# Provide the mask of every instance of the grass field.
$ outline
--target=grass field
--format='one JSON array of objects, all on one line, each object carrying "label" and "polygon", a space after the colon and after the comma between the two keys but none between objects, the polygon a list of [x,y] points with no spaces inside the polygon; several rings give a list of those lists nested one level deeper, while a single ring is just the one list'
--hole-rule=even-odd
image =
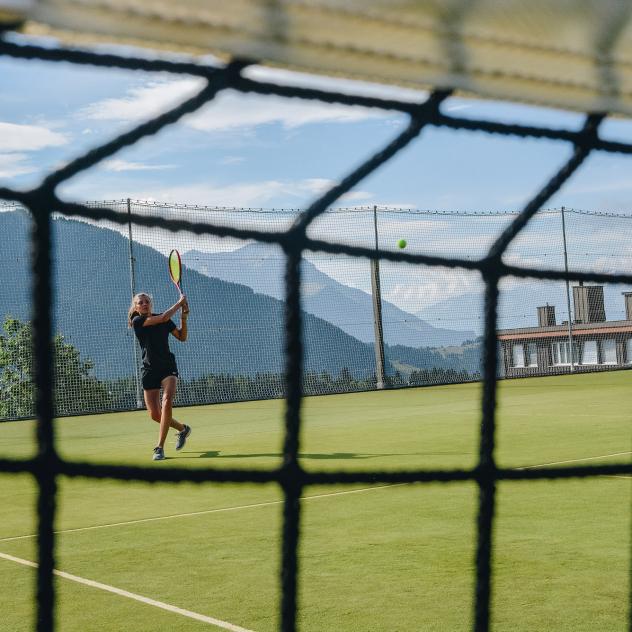
[{"label": "grass field", "polygon": [[[72,576],[57,577],[58,629],[64,632],[242,629],[266,632],[278,629],[281,494],[275,485],[156,485],[61,479],[55,568]],[[346,631],[447,631],[471,629],[477,488],[472,484],[449,484],[307,488],[303,502],[300,577],[299,627],[303,632]],[[493,629],[511,631],[610,631],[627,629],[629,587],[631,482],[628,477],[602,477],[554,482],[506,482],[499,485],[494,540]],[[309,398],[305,400],[301,456],[306,469],[335,470],[472,467],[477,461],[480,412],[480,384],[451,386]],[[499,386],[497,459],[500,466],[628,462],[631,454],[632,372],[622,372],[508,381]],[[158,426],[140,412],[61,419],[57,424],[58,447],[66,459],[159,466],[272,468],[280,463],[284,402],[268,401],[178,409],[175,417],[192,425],[193,434],[182,452],[176,453],[170,436],[165,463],[150,461]],[[34,629],[34,570],[16,560],[35,560],[35,486],[28,475],[0,475],[0,496],[3,500],[0,524],[0,630],[18,632]],[[29,457],[34,452],[34,422],[0,423],[0,455]],[[188,611],[178,612],[133,599],[135,595]],[[194,619],[192,612],[218,621]]]}]

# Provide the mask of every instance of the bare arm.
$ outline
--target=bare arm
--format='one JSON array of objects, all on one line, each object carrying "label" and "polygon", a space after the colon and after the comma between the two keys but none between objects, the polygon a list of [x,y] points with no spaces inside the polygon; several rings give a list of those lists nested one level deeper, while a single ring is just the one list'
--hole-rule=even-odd
[{"label": "bare arm", "polygon": [[180,328],[172,329],[171,334],[175,337],[181,342],[185,342],[187,338],[188,332],[187,325],[187,321],[189,314],[189,307],[187,302],[185,301],[182,308],[181,315],[181,323]]},{"label": "bare arm", "polygon": [[143,327],[155,325],[163,323],[168,322],[171,318],[186,302],[186,297],[182,294],[178,302],[164,312],[158,315],[148,316],[143,323]]}]

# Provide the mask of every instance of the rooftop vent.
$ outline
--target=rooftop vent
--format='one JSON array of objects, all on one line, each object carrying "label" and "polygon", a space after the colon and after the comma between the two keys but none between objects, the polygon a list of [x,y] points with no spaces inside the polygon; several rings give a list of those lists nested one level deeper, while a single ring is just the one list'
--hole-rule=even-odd
[{"label": "rooftop vent", "polygon": [[[538,325],[541,327],[553,326],[556,325],[555,307],[548,305],[537,307],[538,319]],[[631,301],[632,304],[632,298]]]},{"label": "rooftop vent", "polygon": [[625,303],[626,316],[626,320],[632,320],[632,292],[623,292],[624,299]]},{"label": "rooftop vent", "polygon": [[581,284],[573,287],[573,297],[575,322],[588,324],[590,323],[605,322],[606,318],[605,311],[603,286],[587,286]]}]

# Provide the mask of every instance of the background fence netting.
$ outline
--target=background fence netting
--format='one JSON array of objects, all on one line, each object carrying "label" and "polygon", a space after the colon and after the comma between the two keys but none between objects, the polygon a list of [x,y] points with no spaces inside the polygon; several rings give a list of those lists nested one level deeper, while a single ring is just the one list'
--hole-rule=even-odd
[{"label": "background fence netting", "polygon": [[[11,362],[2,374],[2,395],[18,390],[24,406],[37,416],[37,454],[32,458],[0,458],[0,472],[10,474],[30,472],[37,483],[37,629],[54,630],[57,478],[82,476],[147,482],[275,483],[283,490],[279,626],[285,632],[297,629],[297,595],[299,594],[298,540],[301,536],[301,493],[309,485],[472,481],[478,486],[473,629],[490,629],[493,536],[497,482],[574,479],[632,472],[630,463],[520,469],[498,468],[495,460],[496,389],[507,356],[516,359],[509,368],[520,370],[530,355],[527,333],[557,333],[558,320],[563,320],[565,282],[631,286],[632,275],[616,254],[604,254],[615,267],[603,272],[589,257],[599,257],[608,241],[570,254],[571,232],[583,235],[582,221],[598,222],[593,216],[574,215],[567,238],[569,272],[560,256],[560,235],[544,225],[557,222],[551,214],[536,214],[573,175],[592,151],[632,154],[632,145],[598,136],[605,113],[588,114],[581,129],[557,129],[461,118],[441,112],[441,105],[451,92],[440,88],[418,104],[261,82],[240,75],[247,63],[239,60],[222,67],[0,41],[0,53],[16,58],[159,71],[205,78],[205,86],[193,98],[65,164],[28,192],[0,186],[0,197],[28,210],[5,208],[2,221],[14,221],[7,260],[16,266],[2,286],[3,305],[9,305],[12,318],[5,319],[1,356]],[[354,104],[406,113],[410,124],[303,211],[278,215],[273,231],[265,215],[125,204],[84,204],[59,199],[57,186],[208,103],[223,89]],[[431,348],[445,359],[455,344],[476,357],[472,364],[458,370],[483,380],[478,464],[470,470],[306,471],[299,462],[302,397],[319,372],[321,381],[331,380],[339,386],[370,379],[380,382],[378,351],[341,327],[358,327],[370,319],[355,316],[336,329],[323,316],[309,313],[309,292],[318,292],[305,270],[312,264],[329,278],[349,276],[349,286],[365,293],[371,282],[370,261],[380,261],[380,294],[387,301],[399,293],[409,300],[398,305],[440,331],[462,331],[462,341],[436,339]],[[154,291],[157,306],[172,302],[172,289],[165,280],[166,241],[185,250],[186,286],[195,310],[190,328],[201,336],[198,356],[182,358],[184,379],[202,392],[237,399],[218,354],[203,347],[220,341],[242,385],[254,382],[259,396],[285,394],[283,464],[275,470],[150,468],[65,460],[56,449],[56,413],[77,412],[88,404],[94,410],[133,406],[135,394],[131,367],[135,350],[124,324],[132,276],[128,267],[130,242],[126,240],[131,220],[135,285]],[[327,230],[328,210],[345,193],[415,140],[426,125],[567,143],[573,148],[568,159],[516,215],[464,218],[420,216],[427,230],[402,236],[400,225],[396,238],[407,238],[412,246],[404,252],[396,252],[389,234],[378,228],[379,248],[371,241],[371,214],[332,214],[338,224],[355,226],[347,236],[340,227]],[[284,300],[232,280],[193,273],[194,263],[207,269],[199,254],[187,261],[186,250],[178,242],[189,234],[221,242],[229,256],[237,238],[245,249],[257,241],[274,260],[282,249]],[[405,374],[413,375],[419,355],[430,355],[423,341],[417,347],[398,343],[397,336],[410,335],[409,316],[383,311],[384,377],[383,382],[405,383]],[[537,347],[560,371],[578,367],[569,331],[568,350]],[[545,323],[546,332],[522,332],[536,308],[555,305],[556,324]],[[612,345],[587,346],[601,367],[612,362]],[[64,402],[56,391],[63,378],[80,401]],[[407,223],[421,220],[415,215],[379,212],[378,224],[390,214]],[[253,348],[245,345],[256,338],[259,373],[245,375],[252,370]],[[628,231],[626,218],[607,219],[615,231]],[[597,331],[607,321],[600,317],[584,323]],[[206,375],[221,386],[204,391]],[[436,288],[451,289],[452,306]],[[498,342],[504,335],[512,346],[500,352]],[[82,243],[82,252],[73,250],[69,234]],[[261,375],[270,375],[270,386],[261,390]],[[97,288],[94,279],[109,279],[107,286]],[[100,322],[101,328],[90,332],[87,324]],[[82,347],[96,340],[93,353]],[[14,297],[31,297],[19,306]],[[121,265],[112,265],[113,257],[120,256]]]},{"label": "background fence netting", "polygon": [[[284,252],[279,244],[178,232],[135,224],[131,216],[162,217],[193,222],[208,220],[231,228],[283,233],[301,213],[295,209],[213,208],[123,200],[87,204],[130,214],[128,225],[54,217],[52,225],[55,248],[53,257],[55,385],[55,406],[58,415],[134,409],[143,405],[139,376],[138,346],[125,318],[131,295],[143,290],[153,295],[157,312],[167,308],[178,296],[166,273],[166,256],[174,246],[180,250],[186,270],[185,288],[194,311],[190,323],[190,345],[175,345],[182,376],[177,403],[184,405],[284,397],[283,350]],[[302,388],[308,395],[480,380],[484,285],[479,271],[353,257],[337,253],[306,252],[301,265],[301,306],[304,313],[305,369]],[[483,258],[495,238],[517,213],[457,213],[376,207],[330,208],[307,231],[310,238],[370,249],[398,250],[397,241],[406,236],[406,252],[472,260]],[[552,208],[538,213],[505,253],[506,263],[542,268],[626,273],[631,264],[627,238],[632,217]],[[30,286],[22,281],[28,277],[29,212],[19,205],[4,204],[0,215],[3,251],[10,266],[0,303],[6,352],[2,359],[0,417],[9,420],[34,415],[33,365],[30,356]],[[608,356],[606,337],[595,327],[582,363],[583,339],[572,331],[577,299],[564,281],[530,280],[507,276],[502,282],[497,325],[503,331],[538,327],[538,308],[549,305],[555,313],[557,326],[571,321],[571,339],[577,347],[575,362],[586,370],[621,368],[632,363],[632,354],[622,351],[618,359]],[[522,362],[540,375],[563,370],[556,345],[570,343],[566,330],[541,345],[544,354],[539,367],[520,355],[535,349],[517,338],[518,350],[508,349],[508,364],[499,363],[498,376],[515,375]],[[623,294],[630,286],[605,283],[603,291],[604,322],[628,321]],[[603,337],[603,354],[596,341]],[[627,333],[621,344],[628,348]]]}]

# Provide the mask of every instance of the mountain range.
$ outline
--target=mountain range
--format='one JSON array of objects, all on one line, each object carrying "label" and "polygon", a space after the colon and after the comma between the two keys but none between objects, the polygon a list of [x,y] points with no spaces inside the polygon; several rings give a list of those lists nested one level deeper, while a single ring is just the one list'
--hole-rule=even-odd
[{"label": "mountain range", "polygon": [[[127,314],[131,296],[129,242],[121,233],[88,222],[61,218],[52,220],[53,255],[53,327],[87,359],[93,361],[95,374],[102,379],[132,376],[137,357],[137,346],[131,330],[127,326]],[[284,302],[241,284],[207,276],[188,267],[185,257],[185,288],[191,307],[188,342],[182,345],[172,338],[171,347],[176,355],[182,376],[188,379],[212,373],[240,374],[254,376],[258,373],[279,373],[284,371]],[[357,377],[371,376],[375,370],[374,347],[320,317],[304,311],[303,318],[304,368],[308,371],[338,375],[344,367]],[[0,285],[0,323],[9,315],[25,320],[31,317],[29,242],[30,217],[25,211],[0,212],[0,247],[3,253],[3,281]],[[135,291],[149,291],[154,298],[154,311],[163,311],[177,300],[177,292],[167,274],[166,254],[134,241]],[[463,348],[448,353],[410,347],[386,345],[387,372],[436,367],[477,370],[478,366],[465,366]]]},{"label": "mountain range", "polygon": [[[196,250],[190,250],[183,253],[183,260],[186,265],[208,276],[248,286],[257,292],[282,300],[285,294],[284,281],[285,256],[278,246],[262,243],[252,243],[230,252],[207,253]],[[372,297],[363,291],[340,283],[320,270],[310,261],[303,259],[301,268],[302,288],[302,307],[305,311],[331,323],[361,341],[373,344],[374,332]],[[461,331],[438,328],[382,299],[382,319],[385,344],[417,348],[454,346],[476,337],[472,329]],[[367,279],[371,273],[368,260],[366,266]]]}]

